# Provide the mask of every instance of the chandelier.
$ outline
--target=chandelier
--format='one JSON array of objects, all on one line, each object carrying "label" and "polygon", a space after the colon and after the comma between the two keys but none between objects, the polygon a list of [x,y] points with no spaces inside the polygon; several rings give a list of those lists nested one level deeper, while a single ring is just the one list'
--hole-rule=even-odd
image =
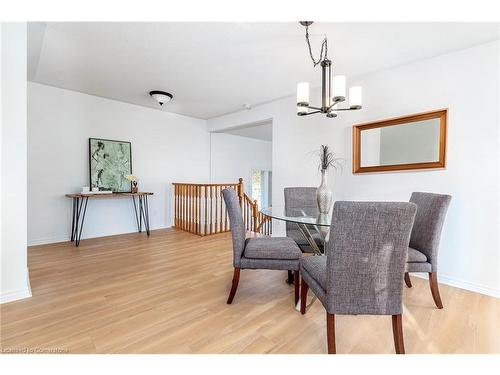
[{"label": "chandelier", "polygon": [[304,116],[319,113],[324,113],[329,118],[337,117],[337,111],[358,110],[362,108],[362,88],[358,86],[349,87],[349,106],[346,108],[339,108],[338,105],[346,100],[346,77],[342,75],[337,75],[332,77],[332,61],[328,59],[328,44],[326,35],[322,43],[319,57],[316,61],[313,55],[308,32],[309,26],[314,22],[310,21],[301,21],[300,24],[306,28],[305,35],[310,57],[315,68],[319,64],[322,69],[322,98],[321,107],[311,106],[309,102],[309,82],[300,82],[297,86],[297,115]]}]

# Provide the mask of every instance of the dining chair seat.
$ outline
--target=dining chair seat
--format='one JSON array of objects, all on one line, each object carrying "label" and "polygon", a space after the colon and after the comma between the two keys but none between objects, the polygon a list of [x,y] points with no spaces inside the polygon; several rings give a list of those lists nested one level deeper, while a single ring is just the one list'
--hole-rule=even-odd
[{"label": "dining chair seat", "polygon": [[251,238],[247,239],[243,255],[243,257],[254,259],[278,259],[295,260],[301,258],[302,252],[293,239],[285,237],[259,237],[255,238]]},{"label": "dining chair seat", "polygon": [[326,303],[326,293],[327,283],[326,279],[327,271],[326,256],[307,256],[301,258],[300,265],[302,272],[301,276],[306,282],[314,291],[319,300],[324,304]]},{"label": "dining chair seat", "polygon": [[[427,262],[407,262],[405,267],[405,271],[406,273],[411,272],[416,272],[427,273],[432,271],[432,267],[431,263]],[[405,273],[405,281],[408,287],[408,282],[406,280],[407,275]],[[411,287],[411,283],[410,285],[409,287]]]},{"label": "dining chair seat", "polygon": [[[309,243],[304,237],[304,236],[299,229],[288,229],[287,232],[287,237],[289,237],[293,239],[300,247],[305,246],[310,247]],[[316,243],[320,244],[321,245],[323,241],[323,239],[319,233],[314,229],[310,229],[311,236],[312,236]]]},{"label": "dining chair seat", "polygon": [[419,251],[410,247],[409,246],[408,251],[407,262],[411,263],[418,262],[416,263],[423,262],[427,262],[428,260],[426,255]]}]

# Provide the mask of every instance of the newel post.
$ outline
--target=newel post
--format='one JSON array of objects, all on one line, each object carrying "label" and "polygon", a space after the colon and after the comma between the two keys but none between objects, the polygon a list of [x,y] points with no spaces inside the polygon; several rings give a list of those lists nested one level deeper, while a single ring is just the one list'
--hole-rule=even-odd
[{"label": "newel post", "polygon": [[258,231],[258,207],[257,200],[254,200],[252,205],[253,217],[253,231],[256,232]]},{"label": "newel post", "polygon": [[243,198],[244,194],[243,179],[244,178],[239,178],[238,186],[237,191],[238,196],[239,198],[240,206],[242,206]]}]

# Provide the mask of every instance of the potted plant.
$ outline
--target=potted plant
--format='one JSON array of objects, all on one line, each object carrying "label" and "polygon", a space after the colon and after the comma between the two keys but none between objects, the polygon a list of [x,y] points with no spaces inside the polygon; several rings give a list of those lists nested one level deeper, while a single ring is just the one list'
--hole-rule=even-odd
[{"label": "potted plant", "polygon": [[336,154],[332,151],[330,149],[328,145],[321,145],[320,149],[318,153],[319,159],[319,164],[318,168],[321,173],[321,183],[317,190],[317,202],[319,210],[321,214],[329,214],[332,204],[332,191],[329,189],[327,181],[327,175],[328,169],[332,168],[336,171],[341,165],[341,158],[336,157]]}]

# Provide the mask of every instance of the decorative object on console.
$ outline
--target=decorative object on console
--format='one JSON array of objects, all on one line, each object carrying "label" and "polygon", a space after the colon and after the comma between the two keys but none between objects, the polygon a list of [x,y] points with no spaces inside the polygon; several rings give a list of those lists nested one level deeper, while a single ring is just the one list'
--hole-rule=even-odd
[{"label": "decorative object on console", "polygon": [[320,161],[318,169],[321,171],[321,183],[316,192],[318,207],[321,214],[328,214],[331,208],[332,204],[332,191],[329,189],[327,181],[327,172],[330,167],[336,169],[341,166],[340,162],[342,159],[336,157],[334,152],[330,151],[329,145],[321,145],[319,152],[319,157]]},{"label": "decorative object on console", "polygon": [[346,100],[346,77],[342,75],[337,75],[332,78],[332,61],[328,59],[328,44],[326,35],[322,43],[319,57],[316,61],[313,55],[308,33],[309,27],[313,22],[311,21],[302,21],[299,23],[307,29],[305,35],[308,48],[309,54],[314,66],[321,65],[322,69],[322,100],[321,107],[310,106],[309,99],[309,82],[300,82],[297,86],[297,115],[302,116],[319,113],[324,113],[329,118],[337,117],[337,111],[358,110],[362,108],[362,89],[359,85],[349,88],[349,108],[339,108],[338,105]]},{"label": "decorative object on console", "polygon": [[91,191],[89,186],[84,186],[83,188],[82,186],[82,190],[81,194],[83,195],[87,195],[106,194],[111,194],[114,193],[110,190],[99,190],[99,188],[97,187],[92,188],[92,190]]},{"label": "decorative object on console", "polygon": [[138,179],[136,176],[132,175],[126,175],[125,178],[132,183],[132,193],[137,193],[138,191]]},{"label": "decorative object on console", "polygon": [[89,140],[89,153],[90,185],[93,192],[96,188],[100,191],[107,190],[114,192],[131,192],[131,183],[127,180],[125,176],[132,174],[131,142],[91,138]]}]

